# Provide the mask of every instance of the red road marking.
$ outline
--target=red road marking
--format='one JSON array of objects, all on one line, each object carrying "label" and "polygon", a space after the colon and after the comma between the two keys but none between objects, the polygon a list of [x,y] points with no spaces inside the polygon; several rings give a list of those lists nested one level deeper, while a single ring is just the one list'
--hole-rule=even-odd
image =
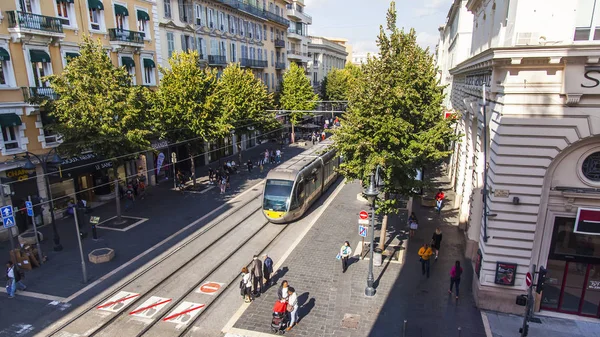
[{"label": "red road marking", "polygon": [[139,296],[139,294],[136,294],[134,295],[122,298],[112,302],[107,303],[97,307],[97,309],[99,309],[110,306],[117,303],[122,302],[135,297]]},{"label": "red road marking", "polygon": [[182,315],[202,308],[206,306],[203,303],[202,305],[192,308],[188,309],[184,311],[167,317],[163,319],[163,321],[167,321]]},{"label": "red road marking", "polygon": [[152,305],[135,310],[129,313],[131,315],[138,313],[151,308],[162,304],[167,303],[171,301],[171,299],[169,299],[167,300],[152,304]]},{"label": "red road marking", "polygon": [[221,286],[220,284],[212,282],[210,282],[205,284],[200,287],[200,291],[206,293],[213,293],[219,290]]}]

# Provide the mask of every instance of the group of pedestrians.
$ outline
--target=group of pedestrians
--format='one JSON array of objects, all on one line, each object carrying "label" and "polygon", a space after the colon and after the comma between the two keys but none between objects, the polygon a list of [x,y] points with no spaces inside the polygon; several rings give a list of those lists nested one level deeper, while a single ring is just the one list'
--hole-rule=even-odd
[{"label": "group of pedestrians", "polygon": [[246,303],[249,303],[266,291],[266,289],[272,285],[273,265],[272,259],[266,254],[263,255],[264,261],[260,260],[257,255],[254,255],[251,263],[250,264],[250,268],[246,267],[242,267],[242,279],[240,283],[240,292]]},{"label": "group of pedestrians", "polygon": [[237,171],[236,164],[232,160],[233,164],[229,162],[224,165],[222,170],[214,170],[211,166],[209,169],[209,185],[215,184],[219,186],[221,195],[222,193],[223,195],[230,186],[230,178],[231,174]]},{"label": "group of pedestrians", "polygon": [[261,167],[261,173],[262,171],[262,166],[268,164],[280,164],[282,159],[282,151],[279,149],[274,150],[270,149],[266,149],[258,163]]}]

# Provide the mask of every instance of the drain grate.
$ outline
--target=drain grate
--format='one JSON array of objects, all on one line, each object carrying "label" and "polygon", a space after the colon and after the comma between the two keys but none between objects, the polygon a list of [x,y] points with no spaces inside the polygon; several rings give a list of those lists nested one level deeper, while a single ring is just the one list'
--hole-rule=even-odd
[{"label": "drain grate", "polygon": [[360,315],[350,314],[345,314],[341,325],[346,328],[353,329],[358,329],[359,319],[360,321]]}]

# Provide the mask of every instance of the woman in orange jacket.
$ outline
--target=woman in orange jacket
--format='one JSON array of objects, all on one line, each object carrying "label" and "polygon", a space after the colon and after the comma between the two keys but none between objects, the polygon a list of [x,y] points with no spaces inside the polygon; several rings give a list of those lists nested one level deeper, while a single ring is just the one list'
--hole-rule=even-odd
[{"label": "woman in orange jacket", "polygon": [[433,254],[433,252],[431,248],[430,248],[428,244],[424,244],[420,249],[418,253],[419,257],[420,255],[420,260],[422,268],[422,273],[423,275],[427,274],[427,278],[429,278],[430,274],[430,259]]}]

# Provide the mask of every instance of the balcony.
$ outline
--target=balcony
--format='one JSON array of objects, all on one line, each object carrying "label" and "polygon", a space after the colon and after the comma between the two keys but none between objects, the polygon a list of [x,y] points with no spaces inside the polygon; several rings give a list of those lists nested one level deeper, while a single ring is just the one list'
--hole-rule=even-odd
[{"label": "balcony", "polygon": [[26,35],[35,35],[49,37],[51,38],[56,37],[61,38],[65,36],[63,30],[61,18],[45,16],[21,11],[7,11],[9,32],[17,35],[16,38],[22,38]]},{"label": "balcony", "polygon": [[227,65],[226,56],[218,55],[209,55],[208,58],[208,64],[212,66],[225,66]]},{"label": "balcony", "polygon": [[286,11],[287,16],[303,22],[304,23],[308,24],[312,24],[312,17],[306,14],[302,11],[297,9],[298,8],[293,8],[293,5],[288,5],[288,7]]},{"label": "balcony", "polygon": [[276,49],[277,48],[285,48],[285,41],[281,39],[275,39],[274,44]]},{"label": "balcony", "polygon": [[144,41],[145,33],[141,32],[133,31],[117,28],[110,28],[108,29],[110,44],[119,46],[144,47]]},{"label": "balcony", "polygon": [[268,64],[266,60],[258,60],[246,58],[240,58],[240,63],[242,67],[255,68],[265,68],[269,65]]},{"label": "balcony", "polygon": [[288,37],[289,39],[302,40],[304,37],[303,31],[299,29],[289,28],[288,31]]},{"label": "balcony", "polygon": [[275,14],[262,9],[253,5],[249,4],[244,1],[240,0],[216,0],[219,2],[239,10],[255,16],[259,18],[264,19],[289,27],[289,20],[285,19],[285,18]]},{"label": "balcony", "polygon": [[57,100],[58,96],[51,87],[22,87],[23,95],[25,101],[35,104],[38,104],[45,100]]},{"label": "balcony", "polygon": [[286,65],[285,62],[276,62],[275,65],[275,69],[278,70],[284,70],[286,69]]}]

